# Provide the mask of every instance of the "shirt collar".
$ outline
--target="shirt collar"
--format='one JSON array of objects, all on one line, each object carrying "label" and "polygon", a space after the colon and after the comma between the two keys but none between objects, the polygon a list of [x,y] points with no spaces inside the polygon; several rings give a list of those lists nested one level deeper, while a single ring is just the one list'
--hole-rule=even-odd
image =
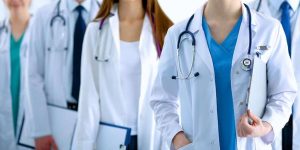
[{"label": "shirt collar", "polygon": [[[70,10],[73,11],[75,10],[78,5],[79,7],[79,3],[75,0],[66,0],[68,1],[68,5]],[[91,6],[91,0],[84,0],[81,4],[82,7],[83,5],[84,10],[88,12],[90,12]]]},{"label": "shirt collar", "polygon": [[290,4],[291,7],[294,12],[298,9],[300,0],[269,0],[269,4],[273,6],[276,10],[280,10],[280,7],[283,2],[286,1]]}]

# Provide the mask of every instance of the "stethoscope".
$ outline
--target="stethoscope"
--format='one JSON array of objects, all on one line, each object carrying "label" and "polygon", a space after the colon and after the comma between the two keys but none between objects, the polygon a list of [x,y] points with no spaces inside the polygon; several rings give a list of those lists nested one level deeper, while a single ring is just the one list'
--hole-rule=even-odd
[{"label": "stethoscope", "polygon": [[3,33],[4,34],[8,34],[9,32],[8,26],[6,25],[6,21],[2,21],[4,22],[0,25],[0,47],[4,45],[4,44],[7,39],[8,38],[1,38],[5,36],[1,34]]},{"label": "stethoscope", "polygon": [[[54,16],[52,17],[50,21],[51,35],[51,39],[54,40],[55,40],[54,35],[55,32],[53,28],[54,28],[55,21],[56,22],[61,22],[61,24],[63,27],[64,29],[66,26],[66,21],[67,23],[65,16],[63,16],[63,13],[62,15],[60,10],[61,8],[61,4],[62,0],[59,0],[56,5],[55,10],[56,11]],[[65,37],[65,34],[67,33],[61,32],[62,35],[59,40],[62,40],[69,39]],[[100,3],[96,0],[95,0],[98,6],[100,7]],[[67,50],[68,48],[66,45],[64,49]],[[50,51],[51,49],[49,46],[48,50]]]},{"label": "stethoscope", "polygon": [[262,0],[259,0],[258,3],[256,10],[258,13],[261,7]]},{"label": "stethoscope", "polygon": [[[186,26],[185,31],[181,32],[178,38],[177,45],[177,68],[177,75],[170,76],[172,77],[170,78],[175,80],[178,79],[183,80],[187,80],[196,77],[197,77],[201,74],[198,72],[196,72],[192,73],[194,68],[195,62],[196,46],[195,48],[196,42],[196,40],[194,34],[190,31],[189,30],[190,25],[194,17],[194,15],[192,15],[189,19]],[[192,50],[193,52],[191,65],[188,68],[189,70],[186,75],[185,73],[184,75],[183,70],[181,66],[182,62],[181,64],[180,54],[182,50],[181,51],[181,46],[182,40],[181,40],[183,36],[191,37],[191,43],[193,47]],[[241,68],[245,71],[250,71],[252,66],[251,52],[252,38],[252,31],[251,22],[252,20],[250,8],[245,4],[244,4],[246,8],[249,19],[248,30],[249,28],[249,42],[247,55],[241,62]]]},{"label": "stethoscope", "polygon": [[[107,55],[110,55],[106,53],[108,53],[108,49],[107,51],[106,49],[103,55],[101,55],[102,57],[100,58],[100,54],[97,53],[99,49],[99,45],[101,44],[97,44],[97,46],[96,51],[97,51],[94,55],[94,57],[95,61],[100,62],[109,62],[109,56]],[[104,23],[106,19],[111,17],[115,15],[112,13],[110,13],[110,15],[106,17],[104,17],[104,18],[100,20],[99,25],[99,29],[98,27],[99,31],[98,34],[98,38],[96,39],[99,39],[101,32],[103,28]]]},{"label": "stethoscope", "polygon": [[3,23],[0,27],[0,33],[4,32],[3,31],[7,33],[8,33],[8,26],[7,28],[6,24],[4,20]]}]

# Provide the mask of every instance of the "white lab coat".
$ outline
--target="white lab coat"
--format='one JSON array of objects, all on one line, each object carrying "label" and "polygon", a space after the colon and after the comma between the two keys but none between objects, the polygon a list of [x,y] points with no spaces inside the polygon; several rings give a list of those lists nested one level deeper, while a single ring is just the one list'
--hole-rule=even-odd
[{"label": "white lab coat", "polygon": [[[298,8],[295,13],[297,17],[292,37],[291,58],[293,65],[297,82],[298,88],[300,85],[300,60],[298,56],[300,55],[300,45],[299,47],[300,39],[300,27],[299,29],[300,23],[300,9]],[[298,94],[293,105],[293,112],[292,110],[293,116],[293,150],[297,150],[300,149],[300,102],[300,98],[299,94]],[[271,11],[269,8],[269,1],[265,0],[262,0],[261,3],[260,8],[258,11],[266,15],[273,16],[271,15]],[[277,138],[275,144],[274,142],[273,149],[276,150],[281,150],[282,148],[282,141],[281,136]],[[253,1],[255,2],[250,3],[250,5],[253,9],[257,9],[259,0]]]},{"label": "white lab coat", "polygon": [[[202,26],[203,7],[196,11],[194,19],[191,24],[189,29],[195,35],[196,43],[195,65],[193,71],[201,73],[198,77],[187,80],[174,80],[170,78],[176,74],[177,60],[176,52],[177,41],[180,33],[185,30],[187,20],[177,24],[170,28],[165,39],[165,43],[159,65],[158,74],[151,98],[151,105],[155,113],[157,125],[168,144],[171,145],[173,137],[182,129],[192,143],[182,148],[182,150],[198,150],[203,149],[216,150],[220,149],[218,127],[215,78],[213,65]],[[252,138],[241,138],[237,135],[237,148],[240,150],[255,150],[253,149],[266,150],[271,149],[270,145],[279,132],[288,120],[288,117],[291,113],[291,106],[296,96],[297,88],[293,74],[293,68],[287,52],[287,47],[283,30],[279,22],[275,20],[256,13],[255,11],[251,11],[252,20],[251,24],[252,30],[252,44],[251,53],[253,54],[256,50],[256,46],[267,45],[270,49],[262,53],[262,60],[267,62],[268,90],[268,101],[265,114],[261,120],[269,122],[274,129],[264,137]],[[240,117],[246,112],[246,97],[250,72],[242,70],[241,65],[241,60],[247,56],[249,28],[248,29],[249,18],[245,6],[243,6],[243,17],[235,50],[233,56],[231,74],[231,82],[236,128]],[[188,68],[192,60],[192,51],[191,43],[184,42],[182,46],[184,48],[182,65],[184,70]],[[177,110],[179,100],[181,108],[181,125]]]},{"label": "white lab coat", "polygon": [[10,86],[10,75],[11,71],[10,60],[10,49],[11,27],[8,19],[6,19],[0,23],[2,26],[4,22],[8,30],[7,31],[0,31],[0,73],[0,132],[0,149],[7,150],[21,150],[27,148],[22,148],[17,146],[18,138],[20,134],[22,121],[24,116],[25,111],[27,112],[27,100],[28,96],[26,92],[27,86],[25,80],[26,71],[27,71],[25,63],[28,57],[29,40],[30,36],[30,31],[32,28],[32,21],[30,21],[24,35],[20,50],[20,62],[21,66],[20,85],[20,99],[18,116],[17,125],[17,133],[15,137],[14,133],[12,111],[12,102]]},{"label": "white lab coat", "polygon": [[[99,22],[90,23],[86,32],[83,48],[81,88],[78,118],[74,144],[74,149],[85,150],[91,150],[95,147],[99,125],[100,121],[123,126],[126,121],[126,112],[131,110],[124,108],[126,101],[124,101],[120,81],[120,49],[119,22],[117,9],[117,5],[114,5],[112,12],[114,15],[106,20],[101,31],[99,29]],[[140,39],[139,49],[141,60],[141,86],[139,104],[138,125],[138,129],[137,133],[138,137],[138,149],[143,150],[163,150],[159,133],[155,128],[155,123],[153,113],[149,105],[149,99],[150,93],[157,71],[158,57],[152,30],[149,18],[145,16]],[[95,56],[98,56],[99,60],[108,59],[108,62],[95,61]]]},{"label": "white lab coat", "polygon": [[[69,19],[70,12],[67,5],[67,0],[61,0],[60,13],[66,20],[66,25],[64,26],[60,23],[61,19],[57,18],[54,22],[52,29],[50,23],[52,18],[57,15],[57,2],[54,2],[41,8],[36,14],[37,21],[34,24],[34,29],[32,33],[32,38],[30,45],[28,68],[29,95],[30,99],[29,104],[32,115],[28,117],[32,120],[32,130],[33,128],[32,136],[39,137],[51,134],[48,111],[47,107],[47,103],[63,107],[67,107],[68,95],[70,95],[69,90],[70,86],[67,86],[68,81],[71,80],[70,76],[67,72],[67,57],[69,53],[73,52],[73,37],[69,37],[69,33],[74,31],[69,30],[71,25]],[[96,0],[91,0],[90,21],[95,17],[99,7]]]}]

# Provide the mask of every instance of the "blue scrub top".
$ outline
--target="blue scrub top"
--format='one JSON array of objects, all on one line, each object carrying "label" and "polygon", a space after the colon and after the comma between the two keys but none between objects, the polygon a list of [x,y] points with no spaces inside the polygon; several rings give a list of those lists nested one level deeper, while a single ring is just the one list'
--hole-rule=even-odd
[{"label": "blue scrub top", "polygon": [[20,98],[19,96],[20,92],[20,88],[21,82],[20,84],[21,76],[21,62],[20,64],[21,59],[20,56],[21,46],[23,39],[24,34],[22,34],[22,36],[17,40],[16,41],[12,34],[10,40],[10,57],[11,63],[10,61],[11,69],[11,78],[10,85],[12,101],[12,116],[13,118],[14,132],[16,136],[17,130],[17,124],[19,109]]},{"label": "blue scrub top", "polygon": [[223,150],[235,150],[237,149],[235,121],[233,100],[231,88],[231,68],[233,55],[237,40],[242,19],[242,15],[239,19],[235,25],[232,30],[226,38],[220,45],[214,39],[210,32],[210,30],[206,20],[203,15],[202,25],[206,38],[208,46],[212,59],[214,68],[215,76],[216,93],[217,103],[218,125],[220,149]]}]

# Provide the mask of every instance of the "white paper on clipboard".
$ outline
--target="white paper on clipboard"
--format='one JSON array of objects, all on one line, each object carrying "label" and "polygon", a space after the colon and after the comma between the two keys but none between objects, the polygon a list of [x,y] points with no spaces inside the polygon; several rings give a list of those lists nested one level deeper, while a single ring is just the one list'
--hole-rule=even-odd
[{"label": "white paper on clipboard", "polygon": [[[51,129],[52,133],[52,136],[54,136],[55,141],[58,146],[59,150],[70,150],[75,129],[76,122],[77,118],[77,112],[63,107],[48,104],[48,109]],[[31,131],[30,127],[30,123],[28,119],[26,121],[26,115],[23,120],[19,139],[18,140],[18,145],[21,146],[34,149],[34,140],[29,131]]]},{"label": "white paper on clipboard", "polygon": [[99,150],[125,150],[127,145],[130,143],[131,133],[131,129],[126,127],[120,126],[102,122],[100,122],[99,130],[97,140],[96,149]]},{"label": "white paper on clipboard", "polygon": [[250,83],[249,95],[248,100],[248,104],[247,108],[258,117],[262,118],[265,112],[265,110],[267,102],[267,64],[259,57],[255,55],[254,58],[254,62],[253,66],[252,75]]}]

